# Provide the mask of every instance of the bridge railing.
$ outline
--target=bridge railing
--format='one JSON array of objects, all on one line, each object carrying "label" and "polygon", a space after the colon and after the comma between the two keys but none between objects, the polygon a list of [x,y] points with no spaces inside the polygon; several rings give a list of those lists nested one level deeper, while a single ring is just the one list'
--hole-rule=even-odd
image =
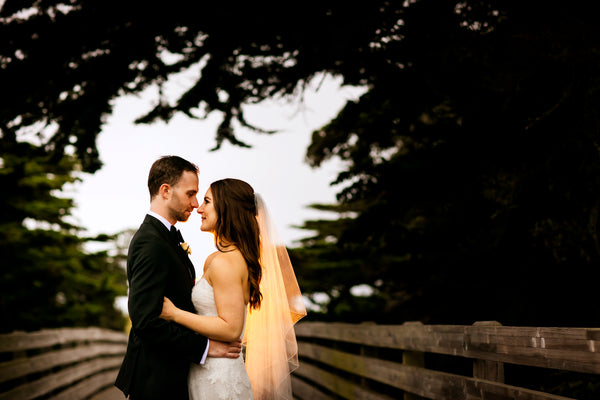
[{"label": "bridge railing", "polygon": [[[568,398],[505,383],[505,366],[523,366],[579,373],[587,377],[600,376],[600,328],[519,327],[503,326],[496,322],[480,322],[470,326],[452,325],[424,325],[420,323],[406,323],[402,325],[386,325],[304,322],[296,326],[300,360],[300,367],[292,374],[294,398],[304,400],[339,399],[423,399],[456,400],[494,399],[563,400]],[[457,364],[450,368],[446,366],[452,363]]]},{"label": "bridge railing", "polygon": [[[301,400],[340,399],[420,399],[459,400],[492,399],[563,400],[568,398],[505,383],[505,367],[518,366],[573,372],[596,378],[600,377],[600,328],[505,327],[496,323],[482,322],[471,326],[451,325],[423,325],[419,323],[395,325],[354,324],[305,322],[296,326],[301,364],[292,378],[294,397]],[[20,332],[0,335],[0,399],[34,400],[39,398],[55,400],[91,398],[95,394],[112,387],[126,348],[127,336],[123,333],[97,328],[63,328],[26,333]],[[447,368],[448,360],[461,368]],[[445,357],[443,363],[431,355]]]},{"label": "bridge railing", "polygon": [[97,328],[63,328],[43,330],[34,332],[18,332],[0,335],[0,400],[31,400],[39,398],[55,400],[85,399],[112,387],[125,353],[128,338],[126,333]]}]

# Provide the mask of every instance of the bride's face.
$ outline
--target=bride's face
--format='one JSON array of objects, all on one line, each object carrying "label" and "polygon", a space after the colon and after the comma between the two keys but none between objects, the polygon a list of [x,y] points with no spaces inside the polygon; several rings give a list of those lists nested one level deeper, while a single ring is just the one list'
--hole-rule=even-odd
[{"label": "bride's face", "polygon": [[213,232],[216,226],[217,218],[217,214],[214,205],[212,193],[210,187],[205,194],[204,199],[202,203],[199,207],[197,211],[201,216],[202,221],[200,229],[205,232]]}]

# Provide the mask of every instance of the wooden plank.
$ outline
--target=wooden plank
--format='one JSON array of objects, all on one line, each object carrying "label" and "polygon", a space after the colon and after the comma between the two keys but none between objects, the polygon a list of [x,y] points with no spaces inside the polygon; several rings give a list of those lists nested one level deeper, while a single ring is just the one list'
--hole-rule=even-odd
[{"label": "wooden plank", "polygon": [[94,344],[89,345],[49,352],[36,356],[8,361],[0,364],[0,382],[6,382],[13,379],[26,376],[34,373],[38,373],[58,367],[62,365],[68,365],[85,359],[89,359],[104,355],[125,355],[126,346],[123,344]]},{"label": "wooden plank", "polygon": [[500,400],[576,400],[560,396],[516,387],[500,383],[445,373],[443,372],[422,369],[418,370],[409,371],[412,387],[405,389],[424,397],[433,400],[446,400],[450,399],[455,400],[485,400],[489,399]]},{"label": "wooden plank", "polygon": [[99,358],[64,369],[54,374],[43,377],[35,381],[22,385],[0,394],[0,400],[30,400],[50,393],[56,390],[70,385],[84,378],[91,376],[100,371],[120,368],[122,358],[120,355],[115,357]]},{"label": "wooden plank", "polygon": [[480,351],[474,350],[465,352],[461,355],[471,358],[476,358],[497,361],[527,366],[557,369],[568,371],[580,372],[596,374],[600,374],[600,354],[586,353],[575,355],[569,351],[562,351],[558,350],[550,351],[546,351],[542,350],[533,352],[527,349],[514,347],[507,349],[505,353],[496,353],[489,351]]},{"label": "wooden plank", "polygon": [[319,338],[371,346],[458,356],[538,367],[559,369],[578,372],[600,374],[600,352],[596,351],[600,346],[596,339],[600,328],[533,328],[523,327],[432,325],[413,324],[378,326],[366,324],[318,323],[300,323],[296,325],[296,333],[298,338],[306,337]]},{"label": "wooden plank", "polygon": [[119,389],[115,387],[113,382],[110,386],[99,392],[90,397],[89,400],[125,400],[125,396]]},{"label": "wooden plank", "polygon": [[34,332],[15,332],[8,334],[0,334],[0,353],[14,352],[51,347],[57,345],[61,345],[73,342],[81,342],[85,341],[127,343],[128,338],[125,333],[106,329],[91,327],[93,328],[73,328],[47,329]]},{"label": "wooden plank", "polygon": [[311,385],[295,376],[293,374],[291,380],[292,386],[292,390],[294,399],[305,400],[333,400],[333,398],[327,395],[320,391],[312,385]]},{"label": "wooden plank", "polygon": [[[526,389],[491,381],[457,375],[415,367],[402,365],[395,363],[396,370],[392,374],[389,370],[385,378],[379,377],[377,380],[404,391],[432,400],[486,400],[490,399],[499,400],[576,400],[565,397]],[[348,399],[361,397],[350,397],[354,394],[340,386],[351,383],[345,381],[337,382],[334,374],[322,370],[304,361],[302,365],[303,370],[299,372],[299,375],[311,380]],[[367,374],[375,377],[380,371],[376,369],[376,363],[384,361],[374,359],[368,362],[373,370]],[[345,370],[352,369],[352,366],[344,366]],[[364,375],[364,369],[359,374]],[[324,355],[321,360],[327,359]],[[383,368],[392,367],[388,365]]]},{"label": "wooden plank", "polygon": [[406,323],[402,325],[382,325],[308,322],[296,324],[296,335],[334,340],[380,347],[385,347],[418,351],[426,350],[422,346],[429,348],[444,347],[451,342],[461,348],[465,337],[469,337],[472,343],[494,343],[512,345],[531,346],[535,347],[536,338],[543,338],[548,349],[554,347],[565,349],[565,345],[572,345],[575,350],[590,351],[591,342],[597,341],[600,336],[600,328],[543,328],[492,326],[424,325],[417,323]]},{"label": "wooden plank", "polygon": [[[89,397],[99,392],[103,389],[114,384],[118,373],[118,369],[100,373],[81,381],[56,395],[48,399],[51,400],[61,400],[84,399]],[[121,391],[119,392],[121,398],[125,398]]]},{"label": "wooden plank", "polygon": [[359,400],[395,400],[386,395],[377,393],[361,387],[358,385],[345,379],[339,377],[329,372],[320,369],[308,363],[302,363],[299,368],[294,371],[294,375],[302,377],[313,382],[346,399]]},{"label": "wooden plank", "polygon": [[478,327],[481,328],[473,332],[472,327],[465,327],[465,356],[532,366],[592,373],[600,373],[600,353],[595,352],[596,342],[586,338],[596,329],[580,328],[536,328],[524,327],[505,329],[505,327]]},{"label": "wooden plank", "polygon": [[331,366],[337,369],[344,371],[366,378],[371,379],[396,388],[403,389],[401,385],[403,364],[401,364],[375,358],[351,354],[314,344],[299,342],[298,345],[299,353],[304,359],[308,358]]}]

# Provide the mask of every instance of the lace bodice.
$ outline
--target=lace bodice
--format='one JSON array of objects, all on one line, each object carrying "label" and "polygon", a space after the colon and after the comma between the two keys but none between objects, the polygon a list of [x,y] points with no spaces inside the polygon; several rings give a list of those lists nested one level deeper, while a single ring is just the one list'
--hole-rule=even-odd
[{"label": "lace bodice", "polygon": [[[190,400],[252,400],[253,396],[251,387],[242,356],[236,359],[214,358],[207,358],[204,365],[192,364],[189,375],[188,382]],[[192,301],[196,310],[199,315],[212,316],[218,315],[212,286],[202,277],[192,289]]]}]

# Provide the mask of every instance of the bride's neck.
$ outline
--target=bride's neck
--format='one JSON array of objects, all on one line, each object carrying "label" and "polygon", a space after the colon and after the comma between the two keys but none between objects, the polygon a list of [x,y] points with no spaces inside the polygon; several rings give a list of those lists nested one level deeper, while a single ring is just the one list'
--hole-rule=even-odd
[{"label": "bride's neck", "polygon": [[235,244],[224,241],[219,241],[216,246],[218,251],[224,252],[228,252],[237,250],[237,246],[235,246]]}]

